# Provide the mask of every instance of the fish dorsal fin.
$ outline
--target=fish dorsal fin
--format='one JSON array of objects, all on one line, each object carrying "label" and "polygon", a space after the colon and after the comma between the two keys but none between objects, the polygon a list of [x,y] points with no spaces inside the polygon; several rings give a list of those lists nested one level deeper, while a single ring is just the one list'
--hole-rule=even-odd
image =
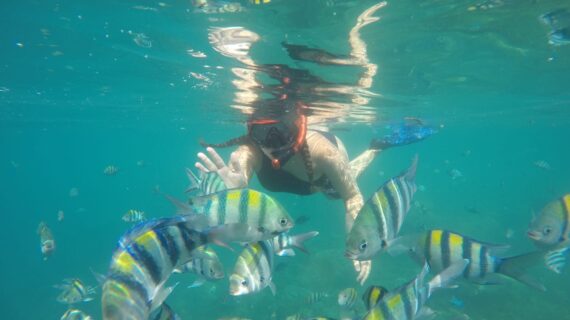
[{"label": "fish dorsal fin", "polygon": [[185,191],[186,193],[191,192],[197,189],[199,189],[200,180],[189,168],[185,168],[186,174],[190,183],[190,184]]}]

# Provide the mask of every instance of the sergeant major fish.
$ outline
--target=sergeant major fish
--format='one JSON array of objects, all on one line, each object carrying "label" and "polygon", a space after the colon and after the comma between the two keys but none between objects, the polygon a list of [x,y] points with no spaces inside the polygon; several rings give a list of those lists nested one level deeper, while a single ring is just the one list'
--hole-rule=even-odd
[{"label": "sergeant major fish", "polygon": [[142,211],[137,210],[133,209],[130,209],[122,216],[122,220],[126,222],[140,222],[144,220],[145,220],[145,213]]},{"label": "sergeant major fish", "polygon": [[368,287],[366,291],[364,293],[362,297],[364,303],[367,311],[371,309],[388,293],[387,289],[381,286],[377,286],[373,285],[369,287]]},{"label": "sergeant major fish", "polygon": [[198,275],[198,279],[191,285],[188,287],[197,287],[202,285],[206,281],[215,281],[224,278],[224,272],[222,264],[216,252],[210,247],[200,247],[194,251],[193,255],[196,255],[190,261],[174,269],[174,273],[185,273],[190,272]]},{"label": "sergeant major fish", "polygon": [[241,233],[243,225],[231,225],[208,229],[205,223],[195,216],[177,216],[167,218],[150,220],[136,225],[122,236],[112,258],[107,275],[98,279],[103,282],[102,291],[102,308],[103,320],[117,320],[121,319],[140,320],[146,320],[152,312],[158,309],[173,289],[164,287],[173,270],[190,260],[195,249],[209,243],[223,240],[232,241],[233,237]]},{"label": "sergeant major fish", "polygon": [[282,205],[274,199],[266,194],[251,189],[245,188],[243,189],[231,189],[200,197],[195,197],[190,199],[190,206],[182,203],[171,197],[166,196],[178,209],[177,213],[183,215],[200,213],[208,219],[208,225],[212,227],[225,224],[244,224],[250,227],[243,235],[242,242],[251,242],[273,238],[281,233],[286,231],[294,226],[294,221]]},{"label": "sergeant major fish", "polygon": [[92,317],[88,315],[82,311],[77,309],[68,309],[62,316],[59,320],[92,320]]},{"label": "sergeant major fish", "polygon": [[[419,261],[428,263],[431,269],[437,272],[465,259],[469,262],[462,276],[471,281],[481,284],[496,283],[496,274],[501,274],[517,280],[537,289],[544,291],[544,287],[529,276],[524,272],[527,268],[543,259],[544,253],[536,252],[510,257],[498,257],[497,252],[508,248],[508,246],[497,245],[481,242],[459,234],[444,230],[436,229],[429,231],[418,239],[415,245],[409,246],[409,251],[417,257]],[[402,246],[407,247],[403,243],[408,240],[402,238],[394,243],[394,247]]]},{"label": "sergeant major fish", "polygon": [[566,263],[568,253],[570,249],[570,194],[566,194],[560,198],[547,204],[541,211],[538,217],[534,217],[531,222],[527,234],[530,239],[540,248],[550,250],[546,257],[546,266],[559,274]]},{"label": "sergeant major fish", "polygon": [[447,285],[463,272],[468,262],[464,259],[453,264],[434,277],[426,285],[425,278],[429,271],[429,267],[426,263],[418,276],[407,284],[388,294],[382,299],[364,316],[363,320],[381,320],[385,319],[398,320],[411,320],[432,314],[434,312],[423,306],[434,291]]},{"label": "sergeant major fish", "polygon": [[282,233],[273,238],[273,246],[275,254],[279,256],[295,256],[295,252],[292,247],[294,247],[306,253],[308,253],[303,243],[307,240],[317,236],[319,233],[315,231],[305,233],[296,235],[291,235],[287,232]]},{"label": "sergeant major fish", "polygon": [[256,293],[269,286],[273,294],[275,294],[275,287],[272,281],[272,275],[274,264],[274,251],[271,239],[253,243],[246,246],[239,256],[236,263],[232,274],[230,277],[230,287],[229,294],[235,296]]},{"label": "sergeant major fish", "polygon": [[186,173],[190,183],[188,187],[185,192],[188,193],[197,191],[199,196],[207,195],[219,192],[228,189],[219,174],[215,172],[204,173],[200,170],[200,178],[195,175],[190,169],[186,168]]},{"label": "sergeant major fish", "polygon": [[386,249],[391,241],[395,238],[398,233],[406,215],[411,207],[411,201],[416,189],[415,178],[418,159],[417,154],[413,160],[411,166],[399,176],[391,179],[382,185],[362,207],[347,238],[345,255],[350,259],[355,260],[369,260],[382,250]]},{"label": "sergeant major fish", "polygon": [[47,260],[48,257],[52,255],[55,250],[55,242],[51,231],[45,222],[41,221],[38,227],[37,232],[40,237],[41,252],[45,258],[42,259]]},{"label": "sergeant major fish", "polygon": [[63,291],[58,295],[57,300],[58,302],[69,305],[81,302],[86,302],[94,300],[90,296],[95,292],[94,288],[84,285],[80,279],[74,278],[76,279],[65,279],[63,284],[54,286],[54,287]]},{"label": "sergeant major fish", "polygon": [[354,305],[357,299],[358,295],[356,289],[352,288],[346,288],[339,293],[338,298],[338,302],[339,306],[349,309],[351,309]]}]

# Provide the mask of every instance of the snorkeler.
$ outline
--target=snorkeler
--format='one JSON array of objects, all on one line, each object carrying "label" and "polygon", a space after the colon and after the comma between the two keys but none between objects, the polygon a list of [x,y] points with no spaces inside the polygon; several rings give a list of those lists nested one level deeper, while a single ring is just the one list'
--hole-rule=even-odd
[{"label": "snorkeler", "polygon": [[[233,82],[241,91],[237,93],[234,107],[248,115],[247,134],[220,144],[201,143],[207,148],[208,155],[199,152],[196,167],[203,172],[217,172],[228,188],[246,187],[255,172],[264,187],[271,191],[307,195],[320,192],[333,199],[343,199],[345,206],[345,223],[347,233],[364,203],[363,197],[356,182],[358,177],[380,151],[395,145],[406,144],[425,138],[435,131],[419,122],[407,120],[389,135],[371,142],[370,148],[351,161],[341,140],[317,124],[340,119],[356,108],[367,103],[371,95],[365,90],[370,88],[378,66],[368,60],[365,42],[360,37],[361,28],[379,19],[372,16],[377,10],[385,6],[384,1],[365,10],[358,18],[356,24],[349,33],[350,54],[346,56],[333,56],[321,50],[298,46],[286,46],[292,58],[329,65],[348,65],[362,67],[363,71],[356,85],[340,85],[328,83],[307,73],[281,65],[258,65],[248,54],[250,46],[260,38],[257,34],[243,28],[214,28],[210,30],[209,40],[215,50],[226,56],[234,58],[249,68],[233,68],[232,72],[241,80]],[[357,279],[361,284],[368,278],[371,268],[371,261],[354,261],[354,266],[358,274]],[[224,147],[238,146],[227,164],[212,147]],[[259,85],[254,76],[261,73],[279,81],[278,85]],[[353,104],[337,103],[339,97],[347,97]],[[324,100],[327,94],[334,94],[336,99]],[[273,98],[264,100],[268,93]]]},{"label": "snorkeler", "polygon": [[[200,161],[194,165],[203,172],[217,172],[228,188],[242,188],[247,186],[254,173],[264,188],[276,192],[286,192],[301,195],[308,195],[320,192],[332,199],[343,199],[345,206],[345,221],[347,233],[351,228],[354,220],[363,205],[363,198],[356,181],[358,177],[380,151],[395,145],[406,144],[423,139],[435,132],[417,122],[407,122],[384,138],[372,140],[370,148],[351,161],[341,140],[331,133],[308,129],[304,105],[297,104],[293,107],[284,107],[280,114],[264,115],[255,115],[247,122],[248,134],[219,144],[202,143],[207,149],[209,156],[201,152],[197,154]],[[228,165],[212,147],[222,148],[231,146],[239,147],[231,154]],[[367,261],[358,266],[360,271],[357,280],[362,283],[366,280],[370,271],[370,262]]]}]

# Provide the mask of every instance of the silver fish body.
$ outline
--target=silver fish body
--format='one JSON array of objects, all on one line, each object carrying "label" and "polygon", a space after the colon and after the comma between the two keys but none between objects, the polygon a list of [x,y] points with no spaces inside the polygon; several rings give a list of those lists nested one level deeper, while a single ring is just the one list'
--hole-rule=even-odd
[{"label": "silver fish body", "polygon": [[345,254],[349,259],[358,260],[369,260],[381,251],[386,249],[390,241],[395,239],[411,206],[411,201],[416,190],[415,177],[417,165],[417,155],[408,170],[398,176],[391,179],[381,186],[364,205],[361,209],[349,233],[346,243],[346,250]]},{"label": "silver fish body", "polygon": [[274,252],[271,240],[264,240],[247,245],[238,257],[236,264],[230,277],[230,294],[235,296],[249,294],[258,292],[269,286],[274,293],[275,291],[272,281],[272,276],[274,264]]}]

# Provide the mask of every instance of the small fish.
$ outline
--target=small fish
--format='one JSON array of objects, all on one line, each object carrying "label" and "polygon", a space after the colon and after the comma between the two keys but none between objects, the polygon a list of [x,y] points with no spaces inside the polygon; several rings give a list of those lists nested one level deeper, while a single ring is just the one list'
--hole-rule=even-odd
[{"label": "small fish", "polygon": [[358,297],[358,294],[355,288],[346,288],[339,293],[338,298],[338,302],[339,306],[349,309],[353,308],[354,305]]},{"label": "small fish", "polygon": [[247,245],[241,253],[238,258],[230,278],[230,287],[229,291],[230,295],[235,296],[243,295],[258,292],[269,286],[275,296],[275,287],[272,281],[272,277],[274,264],[274,257],[272,241],[268,240],[263,240]]},{"label": "small fish", "polygon": [[164,303],[160,306],[160,307],[151,314],[149,319],[152,320],[181,320],[181,318],[172,310],[168,304]]},{"label": "small fish", "polygon": [[565,252],[564,248],[570,248],[570,194],[566,194],[560,198],[549,203],[542,209],[538,217],[533,217],[529,226],[527,234],[537,247],[548,250],[555,250],[550,253],[546,261],[547,267],[557,273],[560,273],[565,264],[565,256],[558,253]]},{"label": "small fish", "polygon": [[47,260],[48,257],[52,255],[55,250],[55,242],[51,231],[45,222],[40,222],[38,227],[37,232],[40,237],[41,252],[45,258],[42,259]]},{"label": "small fish", "polygon": [[448,175],[450,176],[452,180],[454,180],[462,178],[463,176],[462,172],[457,169],[452,169],[448,171]]},{"label": "small fish", "polygon": [[205,196],[191,198],[189,206],[171,197],[166,196],[177,208],[177,213],[181,215],[196,215],[196,213],[206,217],[208,226],[213,227],[221,225],[233,224],[242,225],[235,228],[241,229],[242,242],[247,243],[262,240],[270,239],[290,229],[294,226],[294,221],[282,205],[273,198],[266,194],[252,189],[245,188],[226,190]]},{"label": "small fish", "polygon": [[456,296],[452,296],[451,300],[450,298],[450,303],[457,308],[463,308],[464,306],[464,301]]},{"label": "small fish", "polygon": [[367,288],[362,297],[363,300],[366,307],[366,311],[371,309],[388,293],[387,289],[381,286],[376,286],[374,285]]},{"label": "small fish", "polygon": [[556,46],[560,46],[570,44],[570,27],[568,27],[559,29],[553,31],[548,34],[549,40],[549,44]]},{"label": "small fish", "polygon": [[222,191],[227,189],[226,185],[220,176],[217,172],[212,172],[206,173],[200,172],[200,178],[197,177],[190,169],[186,168],[186,173],[189,180],[190,184],[186,190],[186,193],[198,191],[197,196],[203,196],[208,195]]},{"label": "small fish", "polygon": [[328,293],[319,291],[317,292],[313,292],[308,295],[305,300],[305,303],[308,304],[315,304],[320,302],[328,298],[329,297]]},{"label": "small fish", "polygon": [[296,235],[291,235],[290,236],[288,232],[284,232],[273,238],[273,246],[275,254],[279,256],[295,256],[295,252],[292,247],[294,247],[306,253],[308,253],[304,246],[304,242],[307,240],[317,236],[319,233],[315,231],[305,233]]},{"label": "small fish", "polygon": [[364,316],[363,320],[381,320],[385,319],[402,320],[410,320],[418,318],[421,316],[427,316],[434,312],[423,306],[435,290],[446,287],[450,283],[463,272],[468,263],[467,260],[462,260],[453,264],[435,276],[426,284],[425,279],[430,269],[426,263],[418,276],[405,285],[388,294],[382,299]]},{"label": "small fish", "polygon": [[270,0],[250,0],[250,3],[253,4],[257,5],[270,3]]},{"label": "small fish", "polygon": [[92,320],[92,317],[88,315],[82,311],[77,309],[68,309],[62,316],[59,320]]},{"label": "small fish", "polygon": [[107,276],[98,275],[98,279],[102,286],[102,316],[104,320],[118,319],[147,320],[153,312],[162,306],[165,300],[175,287],[164,286],[174,269],[193,258],[193,253],[197,248],[214,242],[223,244],[221,239],[228,241],[235,241],[232,237],[235,233],[234,226],[222,226],[215,228],[204,228],[200,220],[193,216],[177,216],[150,220],[137,224],[121,237],[113,254]]},{"label": "small fish", "polygon": [[118,167],[117,167],[113,165],[108,165],[108,166],[104,168],[103,173],[108,176],[112,176],[117,174],[119,170]]},{"label": "small fish", "polygon": [[221,279],[225,276],[222,264],[216,252],[212,248],[204,246],[196,249],[193,255],[197,255],[188,262],[179,267],[175,268],[173,272],[178,273],[185,273],[190,272],[198,275],[198,279],[191,285],[188,287],[197,287],[202,285],[206,281],[215,281]]},{"label": "small fish", "polygon": [[60,222],[64,220],[64,212],[63,210],[59,210],[57,214],[57,220]]},{"label": "small fish", "polygon": [[140,222],[145,220],[145,213],[142,211],[137,210],[133,209],[130,209],[122,216],[122,220],[126,222]]},{"label": "small fish", "polygon": [[538,160],[534,162],[533,165],[539,168],[547,171],[551,169],[551,167],[549,163],[547,161],[543,160]]},{"label": "small fish", "polygon": [[514,237],[515,231],[513,229],[509,228],[505,231],[505,237],[506,239],[510,239]]},{"label": "small fish", "polygon": [[151,48],[152,46],[152,42],[148,36],[143,33],[135,33],[133,39],[133,40],[137,45],[138,46],[144,48]]},{"label": "small fish", "polygon": [[[394,242],[394,247],[406,248],[411,253],[421,262],[426,261],[434,272],[441,271],[455,263],[466,259],[469,263],[463,274],[464,278],[479,284],[492,284],[497,283],[497,273],[519,281],[544,292],[544,286],[533,279],[525,273],[526,269],[544,260],[544,253],[539,251],[511,257],[499,257],[496,253],[507,250],[509,246],[484,243],[450,231],[438,229],[434,229],[419,237],[403,237]],[[416,244],[408,245],[404,244],[411,239]]]},{"label": "small fish", "polygon": [[79,195],[79,191],[78,188],[74,187],[69,190],[69,197],[77,197]]},{"label": "small fish", "polygon": [[551,27],[557,29],[564,25],[570,25],[570,13],[567,9],[561,8],[562,9],[557,9],[546,13],[540,16],[539,15],[539,20],[546,25]]},{"label": "small fish", "polygon": [[391,179],[382,185],[367,201],[361,209],[347,238],[345,255],[350,259],[355,260],[369,260],[381,251],[386,249],[390,241],[395,239],[411,206],[411,202],[416,189],[415,178],[418,159],[417,154],[413,160],[411,166],[404,172],[398,176]]},{"label": "small fish", "polygon": [[63,284],[54,286],[54,287],[63,291],[57,296],[57,301],[61,303],[70,305],[81,302],[86,302],[94,300],[89,296],[95,293],[94,288],[84,285],[80,279],[74,279],[65,279]]},{"label": "small fish", "polygon": [[565,243],[569,242],[570,236],[570,193],[569,193],[556,200],[549,203],[542,209],[538,217],[532,219],[527,234],[530,239],[539,247],[548,249],[553,248]]}]

